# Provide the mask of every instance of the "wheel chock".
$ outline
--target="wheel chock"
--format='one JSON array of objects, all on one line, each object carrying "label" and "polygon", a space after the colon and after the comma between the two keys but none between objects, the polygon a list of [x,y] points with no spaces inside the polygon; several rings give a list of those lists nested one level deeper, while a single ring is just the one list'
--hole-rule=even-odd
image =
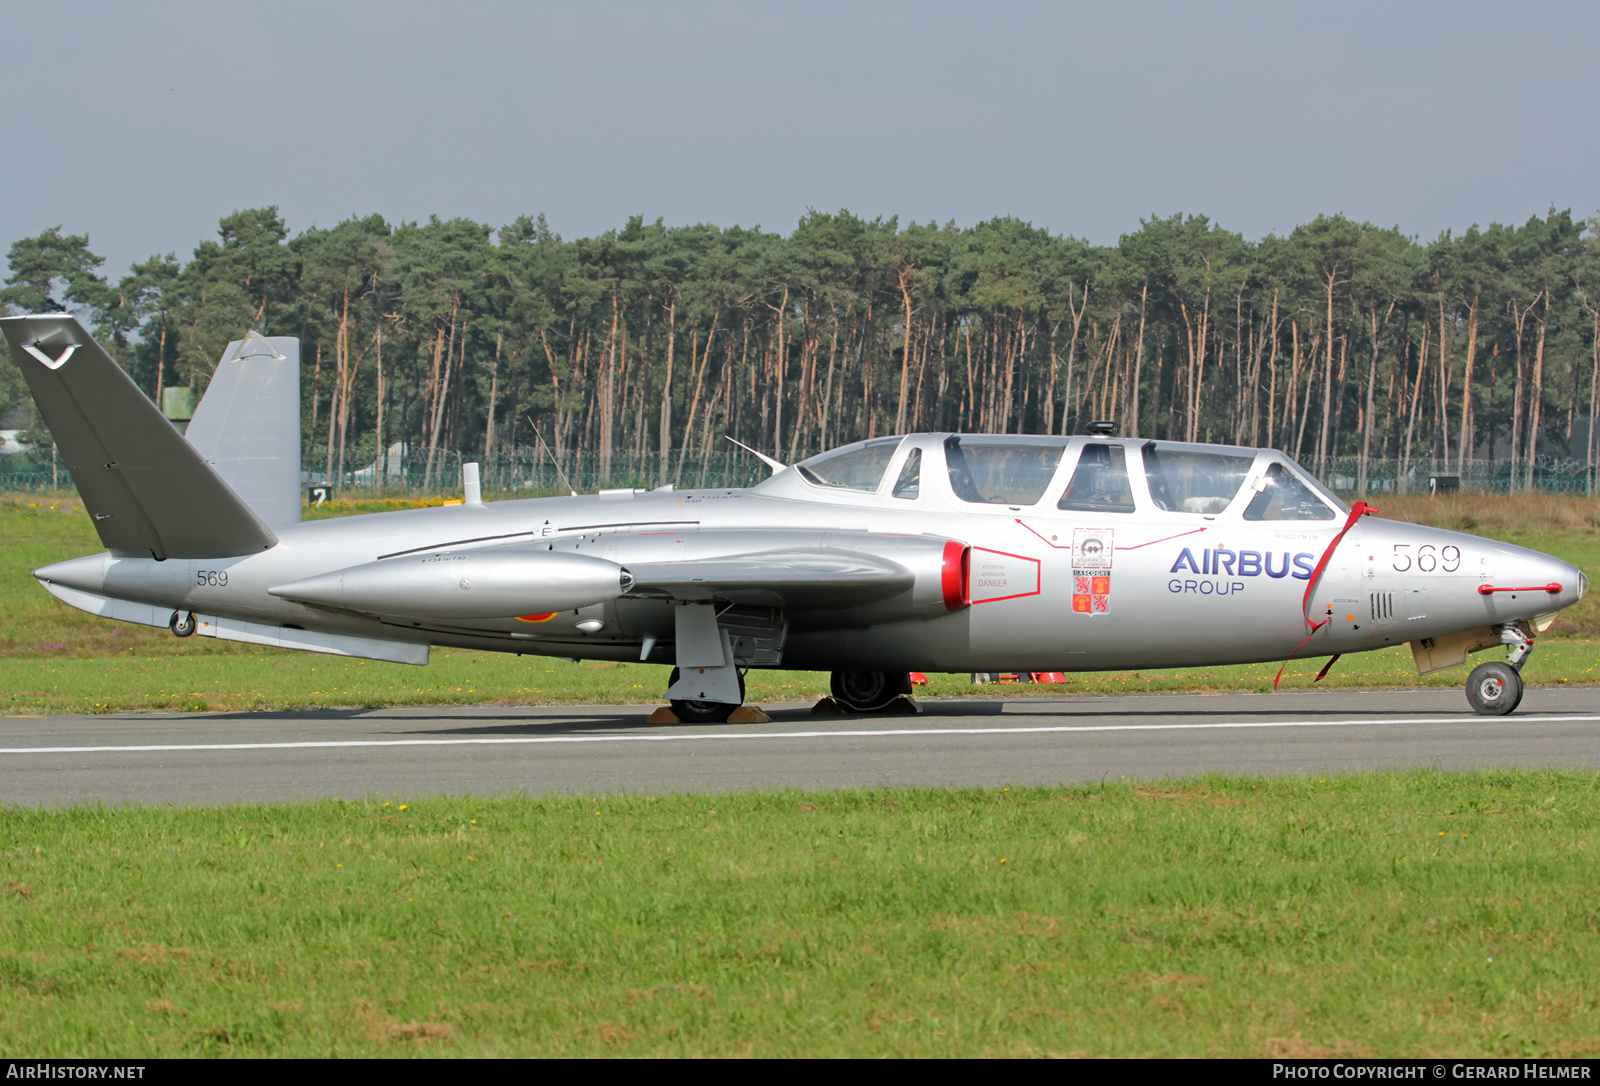
[{"label": "wheel chock", "polygon": [[817,715],[841,715],[843,711],[835,700],[830,696],[825,696],[811,707],[810,713]]},{"label": "wheel chock", "polygon": [[880,711],[881,715],[916,715],[922,712],[920,705],[911,697],[903,695],[898,697],[882,710]]},{"label": "wheel chock", "polygon": [[766,713],[758,708],[746,704],[734,709],[728,718],[727,723],[733,724],[766,723],[771,719]]},{"label": "wheel chock", "polygon": [[675,724],[682,722],[673,711],[670,706],[660,706],[654,710],[646,720],[646,724]]}]

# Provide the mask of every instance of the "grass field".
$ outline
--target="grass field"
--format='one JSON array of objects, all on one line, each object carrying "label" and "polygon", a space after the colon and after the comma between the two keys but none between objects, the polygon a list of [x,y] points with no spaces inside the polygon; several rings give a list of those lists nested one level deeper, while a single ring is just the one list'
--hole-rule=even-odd
[{"label": "grass field", "polygon": [[1600,855],[1600,782],[1592,772],[1539,771],[1467,774],[1412,773],[1270,780],[1221,778],[1075,788],[331,802],[272,808],[9,810],[0,822],[0,1036],[8,1053],[40,1056],[687,1055],[1591,1056],[1600,1045],[1600,910],[1592,880]]},{"label": "grass field", "polygon": [[[45,593],[30,575],[37,566],[100,549],[89,522],[75,499],[0,497],[0,713],[103,712],[149,710],[273,709],[421,704],[515,703],[538,704],[657,703],[669,669],[655,665],[570,663],[565,660],[439,649],[427,668],[268,649],[201,637],[178,640],[163,630],[106,622],[67,607]],[[1477,497],[1451,499],[1391,498],[1383,513],[1464,530],[1475,530],[1563,557],[1600,581],[1600,501],[1557,496]],[[965,675],[932,675],[925,696],[1051,696],[1137,692],[1270,689],[1277,664],[1074,675],[1063,685],[972,686]],[[1595,684],[1600,632],[1600,592],[1562,615],[1541,643],[1525,674],[1530,684]],[[1466,675],[1462,669],[1419,680],[1406,648],[1346,657],[1322,683],[1328,686],[1460,686]],[[804,701],[827,693],[826,674],[751,671],[747,693],[752,702]],[[1284,688],[1307,687],[1324,660],[1296,659],[1285,672]],[[391,509],[412,503],[388,501],[347,503],[307,513],[317,517]]]},{"label": "grass field", "polygon": [[[1591,1056],[1600,1045],[1600,901],[1592,890],[1600,845],[1600,777],[1584,769],[1480,773],[1394,772],[1320,778],[1212,778],[1071,788],[923,789],[585,797],[384,797],[275,807],[0,809],[0,1048],[25,1057],[300,1056]],[[81,510],[0,503],[0,713],[488,702],[656,702],[666,669],[443,651],[428,669],[276,651],[101,622],[56,603],[31,580],[31,567],[99,549]],[[1410,512],[1559,554],[1598,574],[1592,514],[1571,500],[1545,508],[1441,503]],[[931,694],[974,696],[1268,688],[1275,665],[1078,676],[1067,686],[969,686],[963,676],[932,676]],[[1600,616],[1593,598],[1565,616],[1528,667],[1532,682],[1594,683]],[[1324,684],[1421,686],[1403,649],[1346,658]],[[751,700],[804,701],[825,692],[825,675],[751,672]],[[1284,682],[1304,687],[1322,662],[1296,660]],[[1459,670],[1425,683],[1459,686]]]}]

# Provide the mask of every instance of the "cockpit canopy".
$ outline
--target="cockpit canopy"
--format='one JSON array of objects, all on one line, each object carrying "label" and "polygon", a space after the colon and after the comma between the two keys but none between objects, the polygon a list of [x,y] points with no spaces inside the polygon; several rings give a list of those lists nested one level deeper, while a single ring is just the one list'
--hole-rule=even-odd
[{"label": "cockpit canopy", "polygon": [[860,442],[822,453],[796,465],[796,469],[805,480],[814,486],[872,494],[878,490],[887,467],[903,440],[900,436]]},{"label": "cockpit canopy", "polygon": [[937,506],[974,511],[986,507],[1045,514],[1052,512],[1122,515],[1145,512],[1213,519],[1229,514],[1250,521],[1333,521],[1348,513],[1348,507],[1277,450],[1132,439],[1003,435],[917,435],[866,440],[817,455],[762,484],[762,489],[799,498],[833,496],[855,503],[927,502]]}]

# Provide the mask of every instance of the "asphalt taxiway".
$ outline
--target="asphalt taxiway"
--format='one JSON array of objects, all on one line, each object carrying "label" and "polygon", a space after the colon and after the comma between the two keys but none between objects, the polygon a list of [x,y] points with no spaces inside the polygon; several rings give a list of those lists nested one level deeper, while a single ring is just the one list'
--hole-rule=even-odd
[{"label": "asphalt taxiway", "polygon": [[559,792],[671,792],[742,789],[841,789],[879,785],[1013,785],[1156,779],[1204,773],[1330,773],[1415,766],[1450,769],[1502,766],[1600,766],[1600,688],[1537,688],[1511,717],[1476,717],[1458,691],[1319,691],[1285,694],[1197,694],[925,701],[916,717],[817,717],[804,704],[765,708],[772,720],[762,725],[645,725],[650,706],[610,704],[585,707],[445,707],[269,713],[144,713],[98,717],[0,717],[0,805],[38,806],[91,801],[185,805],[366,797]]},{"label": "asphalt taxiway", "polygon": [[1321,691],[1262,695],[1248,694],[929,700],[919,716],[816,716],[805,706],[767,706],[770,723],[711,726],[644,724],[650,707],[442,707],[266,713],[0,717],[0,804],[30,806],[92,802],[191,805],[338,797],[577,792],[649,792],[787,787],[809,789],[907,785],[988,786],[1158,779],[1213,771],[1256,774],[1341,772],[1402,767],[1600,766],[1600,688],[1534,688],[1515,715],[1488,719],[1470,714],[1459,690]]}]

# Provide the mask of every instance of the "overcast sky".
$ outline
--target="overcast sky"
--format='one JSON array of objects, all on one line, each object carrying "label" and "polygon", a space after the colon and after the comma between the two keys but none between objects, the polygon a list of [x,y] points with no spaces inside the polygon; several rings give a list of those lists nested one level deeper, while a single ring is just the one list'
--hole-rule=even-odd
[{"label": "overcast sky", "polygon": [[1149,216],[1199,212],[1253,239],[1334,211],[1420,236],[1569,208],[1581,218],[1600,210],[1595,126],[1598,5],[1574,3],[966,3],[467,3],[178,3],[54,3],[7,4],[0,57],[1,244],[55,225],[88,235],[114,279],[134,260],[171,249],[184,259],[229,211],[276,203],[293,231],[376,211],[391,220],[464,216],[495,225],[542,211],[563,237],[591,235],[623,224],[629,215],[790,231],[807,208],[968,224],[1013,214],[1050,230],[1108,244]]}]

